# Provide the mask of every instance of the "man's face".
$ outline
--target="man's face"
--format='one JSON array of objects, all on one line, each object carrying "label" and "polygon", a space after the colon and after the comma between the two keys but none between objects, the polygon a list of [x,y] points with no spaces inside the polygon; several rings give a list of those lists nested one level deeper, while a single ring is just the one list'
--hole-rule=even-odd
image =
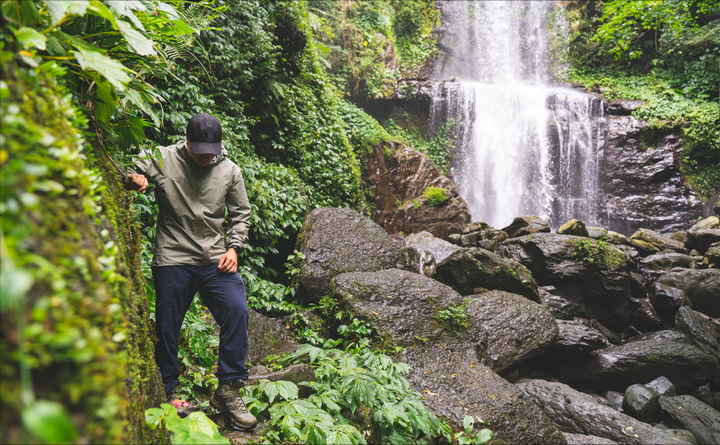
[{"label": "man's face", "polygon": [[192,150],[190,141],[187,141],[188,150],[194,162],[200,167],[206,167],[212,162],[216,155],[210,154],[195,154]]}]

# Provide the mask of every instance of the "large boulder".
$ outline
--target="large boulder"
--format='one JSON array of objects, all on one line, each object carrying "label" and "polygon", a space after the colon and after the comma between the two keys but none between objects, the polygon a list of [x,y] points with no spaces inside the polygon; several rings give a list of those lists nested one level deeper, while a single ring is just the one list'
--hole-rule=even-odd
[{"label": "large boulder", "polygon": [[299,296],[307,302],[316,302],[329,291],[329,285],[333,277],[341,273],[359,271],[372,271],[393,268],[399,261],[399,248],[385,231],[373,221],[351,209],[317,208],[309,214],[299,232],[297,240],[297,249],[306,256],[299,275]]},{"label": "large boulder", "polygon": [[575,390],[566,384],[535,379],[522,381],[516,385],[534,400],[562,431],[597,436],[615,441],[619,443],[643,445],[650,444],[674,444],[683,443],[661,429],[653,427],[618,411],[598,401],[592,396]]},{"label": "large boulder", "polygon": [[551,313],[538,303],[533,302],[522,296],[501,291],[489,291],[479,294],[470,296],[471,300],[467,309],[470,317],[478,321],[488,333],[488,348],[485,363],[498,373],[520,362],[539,355],[556,341],[558,334],[558,327]]},{"label": "large boulder", "polygon": [[711,355],[694,346],[686,337],[673,331],[661,331],[621,345],[614,345],[588,353],[585,357],[569,360],[561,365],[559,373],[560,380],[576,386],[580,385],[598,389],[612,389],[620,391],[635,383],[643,383],[664,375],[680,390],[691,390],[707,382],[720,383],[720,360],[717,355]]},{"label": "large boulder", "polygon": [[630,238],[630,243],[641,250],[650,251],[672,251],[682,253],[688,252],[684,245],[684,244],[669,237],[660,234],[650,229],[640,228]]},{"label": "large boulder", "polygon": [[660,314],[670,320],[674,318],[677,311],[681,305],[687,305],[700,312],[712,317],[720,317],[720,269],[696,269],[674,268],[664,274],[649,287],[649,298],[653,305]]},{"label": "large boulder", "polygon": [[[405,234],[427,231],[440,238],[445,238],[451,234],[461,232],[470,221],[470,214],[467,206],[450,179],[440,173],[427,156],[411,148],[397,142],[384,142],[375,145],[366,165],[367,176],[375,203],[373,218],[390,233],[401,232]],[[423,193],[430,187],[442,189],[447,199],[441,202],[430,202]]]},{"label": "large boulder", "polygon": [[537,286],[529,270],[521,264],[514,260],[502,257],[488,250],[481,248],[470,248],[456,251],[437,265],[435,278],[440,281],[451,286],[464,295],[475,293],[477,288],[492,289],[497,289],[520,294],[534,301],[539,301]]},{"label": "large boulder", "polygon": [[431,412],[461,426],[465,415],[481,418],[493,432],[493,440],[499,443],[527,444],[566,444],[565,439],[538,405],[525,395],[514,385],[499,376],[489,368],[481,364],[474,349],[458,343],[453,345],[421,345],[405,349],[397,360],[410,364],[412,369],[407,377],[412,387],[425,396],[425,404]]},{"label": "large boulder", "polygon": [[692,433],[697,440],[697,444],[702,444],[715,445],[720,444],[720,412],[690,395],[681,395],[672,397],[662,396],[659,400],[659,405],[665,420],[672,424],[678,424]]},{"label": "large boulder", "polygon": [[461,337],[463,344],[473,346],[480,355],[484,352],[487,342],[487,334],[481,324],[471,317],[464,317],[455,324],[445,322],[439,315],[441,311],[465,306],[465,299],[451,288],[427,277],[401,269],[390,269],[376,272],[361,272],[340,274],[333,280],[332,295],[358,317],[369,322],[381,336],[395,346],[411,346],[417,343],[437,344],[441,342],[452,342]]},{"label": "large boulder", "polygon": [[539,285],[553,287],[552,295],[563,297],[573,303],[577,310],[571,315],[586,318],[594,318],[611,327],[622,328],[629,320],[631,289],[631,279],[626,255],[615,247],[600,241],[577,236],[547,233],[537,233],[509,239],[499,245],[496,250],[501,255],[515,259],[528,268]]}]

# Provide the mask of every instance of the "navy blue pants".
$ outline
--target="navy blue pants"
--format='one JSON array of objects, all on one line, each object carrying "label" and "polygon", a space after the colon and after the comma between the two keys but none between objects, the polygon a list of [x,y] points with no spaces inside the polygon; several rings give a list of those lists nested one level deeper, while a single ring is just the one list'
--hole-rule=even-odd
[{"label": "navy blue pants", "polygon": [[217,264],[205,266],[165,266],[152,268],[156,293],[156,332],[158,339],[155,349],[155,359],[160,370],[166,394],[179,383],[178,344],[182,323],[197,291],[204,304],[208,308],[220,327],[219,357],[216,375],[220,381],[248,380],[248,372],[244,364],[248,348],[247,328],[248,324],[248,311],[246,303],[246,292],[244,282],[238,273],[228,274],[219,272]]}]

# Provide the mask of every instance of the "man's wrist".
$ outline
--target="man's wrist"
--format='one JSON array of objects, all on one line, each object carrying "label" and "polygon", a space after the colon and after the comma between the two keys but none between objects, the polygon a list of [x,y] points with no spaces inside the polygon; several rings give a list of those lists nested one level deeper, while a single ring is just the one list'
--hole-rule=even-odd
[{"label": "man's wrist", "polygon": [[236,254],[236,255],[240,255],[240,251],[242,250],[240,246],[236,245],[233,245],[229,247],[234,250]]}]

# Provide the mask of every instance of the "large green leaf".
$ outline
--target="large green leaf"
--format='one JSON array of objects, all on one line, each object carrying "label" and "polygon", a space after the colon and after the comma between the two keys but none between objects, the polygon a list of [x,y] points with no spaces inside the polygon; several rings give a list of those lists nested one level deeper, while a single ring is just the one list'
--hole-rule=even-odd
[{"label": "large green leaf", "polygon": [[82,68],[96,71],[108,80],[116,89],[120,91],[124,90],[126,85],[130,82],[130,78],[126,72],[126,68],[120,62],[105,55],[98,51],[89,51],[76,47],[75,57]]},{"label": "large green leaf", "polygon": [[24,49],[31,48],[36,48],[40,50],[45,50],[46,48],[47,37],[39,32],[32,28],[27,27],[23,27],[15,32],[15,36],[20,44]]},{"label": "large green leaf", "polygon": [[52,25],[57,24],[66,14],[83,15],[86,11],[89,4],[88,0],[46,0],[45,3],[52,20]]},{"label": "large green leaf", "polygon": [[184,421],[190,433],[196,435],[207,435],[205,436],[213,437],[218,428],[216,424],[211,420],[202,412],[192,412]]},{"label": "large green leaf", "polygon": [[107,123],[115,112],[118,100],[113,87],[108,81],[104,80],[97,83],[97,97],[100,101],[95,102],[94,114],[97,119],[103,122]]},{"label": "large green leaf", "polygon": [[77,430],[64,406],[56,402],[44,400],[39,400],[34,402],[22,411],[22,422],[29,432],[42,441],[46,443],[71,443],[77,438],[78,434]]},{"label": "large green leaf", "polygon": [[154,42],[146,37],[141,33],[133,28],[131,24],[122,20],[117,20],[116,23],[118,28],[124,37],[135,52],[140,55],[156,55],[156,51],[153,47]]},{"label": "large green leaf", "polygon": [[140,30],[145,31],[145,29],[141,21],[140,21],[132,10],[138,10],[145,11],[146,9],[142,2],[135,0],[127,0],[123,1],[114,1],[110,2],[110,9],[118,16],[128,17],[133,24]]}]

